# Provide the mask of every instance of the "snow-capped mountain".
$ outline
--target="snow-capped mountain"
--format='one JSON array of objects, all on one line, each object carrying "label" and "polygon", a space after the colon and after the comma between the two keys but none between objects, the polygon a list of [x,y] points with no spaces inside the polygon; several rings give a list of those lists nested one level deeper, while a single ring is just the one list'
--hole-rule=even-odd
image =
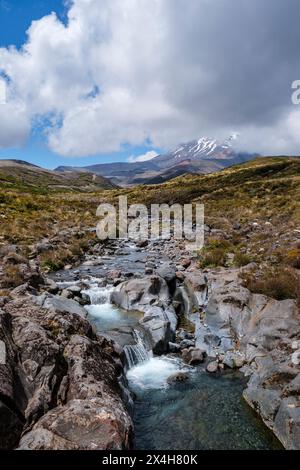
[{"label": "snow-capped mountain", "polygon": [[[148,161],[131,163],[127,162],[112,163],[100,164],[84,167],[84,171],[89,171],[108,178],[118,185],[151,184],[163,182],[185,173],[204,174],[215,172],[232,165],[242,163],[255,157],[255,154],[242,153],[237,151],[235,147],[235,142],[238,138],[238,134],[233,134],[222,142],[205,137],[182,144],[177,148],[166,154],[158,156]],[[55,170],[61,172],[73,170],[82,171],[82,168],[59,167]]]},{"label": "snow-capped mountain", "polygon": [[229,138],[222,142],[205,137],[180,145],[179,147],[167,154],[156,157],[153,161],[161,167],[164,168],[179,164],[181,162],[211,160],[227,160],[235,157],[236,151],[234,148],[234,144],[238,137],[238,134],[234,133]]}]

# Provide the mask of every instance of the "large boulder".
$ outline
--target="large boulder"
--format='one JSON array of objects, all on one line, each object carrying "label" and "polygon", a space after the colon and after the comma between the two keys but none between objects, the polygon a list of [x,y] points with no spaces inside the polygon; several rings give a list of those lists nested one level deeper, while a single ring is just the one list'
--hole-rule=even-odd
[{"label": "large boulder", "polygon": [[117,288],[112,292],[111,300],[114,304],[124,309],[129,310],[144,311],[151,305],[158,302],[162,302],[167,303],[169,300],[169,293],[167,284],[160,276],[151,276],[141,279],[133,279],[125,282],[117,286]]},{"label": "large boulder", "polygon": [[33,301],[38,305],[45,309],[46,309],[52,312],[57,312],[75,314],[83,318],[87,318],[87,313],[83,307],[82,307],[75,301],[62,296],[47,294],[43,294],[37,297],[33,297]]},{"label": "large boulder", "polygon": [[166,310],[160,307],[150,307],[145,313],[143,319],[139,322],[143,332],[144,332],[144,338],[149,348],[156,354],[162,354],[169,351],[169,343],[174,341],[177,319],[174,311],[170,308]]},{"label": "large boulder", "polygon": [[299,395],[286,398],[282,400],[276,417],[274,425],[274,429],[275,433],[280,440],[283,444],[286,449],[291,450],[300,450],[300,399]]},{"label": "large boulder", "polygon": [[11,327],[9,315],[0,309],[0,449],[10,449],[16,446],[22,432],[24,421],[23,412],[26,401],[26,396],[17,375],[16,350],[11,337]]},{"label": "large boulder", "polygon": [[[27,296],[6,303],[4,307],[4,324],[6,330],[4,339],[9,351],[11,337],[11,346],[15,363],[11,362],[10,356],[6,369],[0,368],[1,380],[1,389],[12,401],[0,405],[0,413],[6,420],[8,404],[13,403],[8,409],[15,411],[17,404],[16,396],[22,397],[18,390],[24,390],[25,399],[20,404],[20,415],[25,417],[19,434],[10,448],[18,443],[20,433],[24,431],[20,449],[121,449],[130,447],[132,428],[131,420],[122,402],[122,392],[118,378],[121,373],[121,361],[119,355],[110,341],[95,334],[91,326],[72,302],[51,297],[47,298],[50,303],[42,302],[43,308]],[[7,331],[5,320],[11,330]],[[13,423],[12,415],[9,423]]]},{"label": "large boulder", "polygon": [[160,266],[157,270],[157,274],[166,281],[170,291],[170,294],[173,295],[176,289],[176,269],[173,265],[168,262],[167,262]]},{"label": "large boulder", "polygon": [[19,450],[118,450],[129,449],[131,442],[132,423],[129,417],[122,406],[118,406],[107,397],[96,397],[86,400],[76,399],[69,402],[64,406],[60,406],[49,412],[44,416],[39,421],[30,432],[24,435],[19,446]]}]

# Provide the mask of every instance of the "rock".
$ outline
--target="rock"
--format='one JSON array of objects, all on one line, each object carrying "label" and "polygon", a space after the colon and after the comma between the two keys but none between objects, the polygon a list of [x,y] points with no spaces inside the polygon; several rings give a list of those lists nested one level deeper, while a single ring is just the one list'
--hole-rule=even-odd
[{"label": "rock", "polygon": [[0,310],[0,398],[0,448],[9,450],[16,446],[20,438],[23,429],[24,419],[22,415],[23,407],[26,401],[26,396],[21,384],[16,383],[15,378],[15,370],[17,366],[14,359],[17,353],[17,351],[13,343],[10,318],[4,311]]},{"label": "rock", "polygon": [[169,343],[169,351],[172,353],[176,353],[180,352],[180,345],[176,343],[170,342]]},{"label": "rock", "polygon": [[169,263],[164,263],[161,267],[157,269],[157,274],[166,281],[167,284],[169,288],[171,295],[175,292],[176,288],[176,271],[174,267]]},{"label": "rock", "polygon": [[202,363],[204,360],[204,356],[203,351],[197,348],[192,347],[187,349],[182,350],[182,357],[184,361],[185,362],[190,365],[194,365]]},{"label": "rock", "polygon": [[106,278],[107,276],[107,279],[115,280],[120,278],[122,276],[122,272],[119,270],[115,270],[108,272]]},{"label": "rock", "polygon": [[230,368],[234,369],[235,368],[242,368],[245,363],[245,356],[242,352],[227,351],[224,356],[223,360],[223,364]]},{"label": "rock", "polygon": [[76,301],[70,299],[64,298],[60,296],[47,295],[42,295],[32,299],[38,305],[45,309],[55,312],[75,314],[83,318],[87,318],[87,313],[84,308],[79,305]]},{"label": "rock", "polygon": [[138,240],[140,241],[136,241],[136,246],[139,248],[144,248],[148,246],[148,240]]},{"label": "rock", "polygon": [[120,450],[129,449],[131,441],[132,424],[130,419],[123,407],[110,402],[108,397],[99,398],[95,397],[88,400],[82,400],[78,399],[70,401],[64,406],[60,406],[49,412],[34,426],[32,430],[23,436],[18,449],[21,450]]},{"label": "rock", "polygon": [[75,285],[67,287],[67,290],[71,293],[77,296],[80,296],[81,292],[81,287],[77,285]]},{"label": "rock", "polygon": [[172,374],[172,375],[168,377],[167,382],[169,384],[171,384],[181,382],[185,382],[189,379],[188,374],[187,374],[183,372],[177,372],[179,373]]},{"label": "rock", "polygon": [[185,276],[182,272],[178,271],[176,271],[176,277],[179,281],[183,282],[185,278]]},{"label": "rock", "polygon": [[75,296],[74,295],[71,291],[67,289],[63,289],[60,294],[60,298],[61,297],[65,299],[71,299]]},{"label": "rock", "polygon": [[187,348],[194,347],[195,345],[195,340],[187,339],[185,339],[181,341],[180,346],[181,349],[185,349]]},{"label": "rock", "polygon": [[54,246],[48,241],[44,241],[37,243],[35,246],[35,251],[39,254],[50,251],[52,251],[54,250]]},{"label": "rock", "polygon": [[286,398],[282,400],[277,414],[275,420],[274,427],[274,431],[276,435],[280,440],[283,444],[286,449],[291,450],[300,450],[300,401],[299,396],[292,397]]},{"label": "rock", "polygon": [[194,340],[194,334],[191,333],[183,329],[180,329],[177,333],[177,335],[178,339],[182,341],[183,340],[188,339],[190,340]]},{"label": "rock", "polygon": [[298,366],[300,363],[300,350],[295,351],[292,355],[291,358],[291,360],[292,364]]},{"label": "rock", "polygon": [[72,269],[72,265],[69,264],[64,266],[64,270],[67,271]]},{"label": "rock", "polygon": [[180,263],[182,267],[186,269],[187,268],[191,265],[191,260],[189,258],[185,258],[181,260]]},{"label": "rock", "polygon": [[260,386],[256,386],[255,384],[250,384],[246,390],[244,391],[243,396],[249,405],[262,417],[264,421],[269,427],[273,427],[275,417],[278,410],[281,402],[280,393],[278,390],[271,389],[267,389]]},{"label": "rock", "polygon": [[199,291],[201,291],[207,287],[207,277],[199,272],[195,271],[196,272],[189,272],[185,273],[185,276],[186,280],[194,290]]},{"label": "rock", "polygon": [[[6,422],[8,404],[9,419],[13,423],[13,414],[19,421],[23,417],[18,435],[10,435],[6,428],[5,442],[17,444],[22,430],[23,434],[19,447],[21,449],[126,449],[130,447],[132,431],[131,420],[121,400],[121,390],[118,379],[122,369],[120,358],[112,343],[101,337],[94,334],[91,326],[86,319],[79,315],[76,302],[45,294],[37,300],[43,307],[33,303],[34,298],[27,297],[16,299],[5,304],[5,311],[0,314],[0,341],[5,341],[7,357],[5,366],[0,364],[0,390],[1,400],[6,395],[5,407],[0,403],[1,424]],[[0,443],[2,429],[0,423]]]},{"label": "rock", "polygon": [[149,267],[146,267],[145,269],[145,273],[146,275],[150,275],[153,274],[153,269]]},{"label": "rock", "polygon": [[139,323],[141,327],[144,332],[144,340],[148,343],[149,349],[153,350],[154,353],[159,355],[168,352],[169,347],[169,343],[173,341],[175,337],[175,333],[176,325],[173,329],[170,320],[171,313],[175,317],[175,312],[167,311],[160,307],[152,307],[146,310],[144,317]]},{"label": "rock", "polygon": [[207,365],[206,370],[207,372],[212,373],[216,373],[218,371],[219,365],[217,361],[212,361],[214,362],[211,362]]},{"label": "rock", "polygon": [[135,310],[144,312],[147,308],[155,302],[160,301],[167,303],[169,300],[169,291],[166,282],[158,276],[152,276],[149,278],[129,280],[119,285],[113,292],[111,298],[112,303],[126,310]]},{"label": "rock", "polygon": [[19,296],[24,296],[28,293],[29,289],[29,285],[28,282],[17,287],[10,292],[10,297],[12,298],[21,297]]},{"label": "rock", "polygon": [[45,285],[48,292],[52,294],[57,294],[59,292],[59,288],[55,282],[50,278],[46,278],[45,281]]},{"label": "rock", "polygon": [[300,396],[300,372],[295,378],[284,387],[282,396],[283,395],[285,397],[290,396],[288,395]]},{"label": "rock", "polygon": [[221,345],[221,339],[218,335],[210,333],[211,334],[205,334],[204,337],[204,342],[210,346],[213,347],[217,348],[218,347]]}]

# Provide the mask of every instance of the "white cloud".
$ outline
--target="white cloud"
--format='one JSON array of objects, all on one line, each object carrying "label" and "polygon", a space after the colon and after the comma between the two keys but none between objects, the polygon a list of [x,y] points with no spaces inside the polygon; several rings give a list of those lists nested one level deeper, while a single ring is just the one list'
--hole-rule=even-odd
[{"label": "white cloud", "polygon": [[151,160],[157,156],[158,156],[158,153],[154,151],[149,151],[144,154],[139,156],[132,156],[128,158],[128,160],[130,163],[143,162]]},{"label": "white cloud", "polygon": [[[298,47],[300,36],[296,13],[300,7],[298,0],[239,1],[175,0],[72,0],[66,27],[53,13],[32,23],[28,31],[28,40],[21,50],[0,48],[0,68],[9,78],[7,111],[0,110],[0,147],[23,143],[37,117],[54,116],[46,134],[50,149],[63,156],[85,156],[117,151],[125,144],[140,145],[149,139],[155,147],[170,148],[180,142],[208,134],[217,138],[233,128],[243,136],[243,144],[247,150],[284,153],[295,152],[300,147],[299,112],[290,104],[291,82],[298,78]],[[92,93],[96,88],[100,93]]]}]

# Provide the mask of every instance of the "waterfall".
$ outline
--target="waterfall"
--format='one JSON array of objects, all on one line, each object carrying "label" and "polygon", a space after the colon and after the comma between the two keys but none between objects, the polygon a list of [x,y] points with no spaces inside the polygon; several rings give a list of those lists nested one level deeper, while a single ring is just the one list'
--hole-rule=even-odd
[{"label": "waterfall", "polygon": [[93,278],[92,280],[91,278],[91,283],[89,289],[84,290],[82,293],[88,296],[92,305],[110,304],[110,299],[113,288],[112,286],[106,287],[99,287],[98,285],[99,279],[97,279]]},{"label": "waterfall", "polygon": [[124,345],[124,352],[126,359],[128,369],[132,368],[138,364],[148,361],[152,357],[152,353],[147,350],[143,341],[138,331],[134,329],[133,334],[136,344],[132,345]]}]

